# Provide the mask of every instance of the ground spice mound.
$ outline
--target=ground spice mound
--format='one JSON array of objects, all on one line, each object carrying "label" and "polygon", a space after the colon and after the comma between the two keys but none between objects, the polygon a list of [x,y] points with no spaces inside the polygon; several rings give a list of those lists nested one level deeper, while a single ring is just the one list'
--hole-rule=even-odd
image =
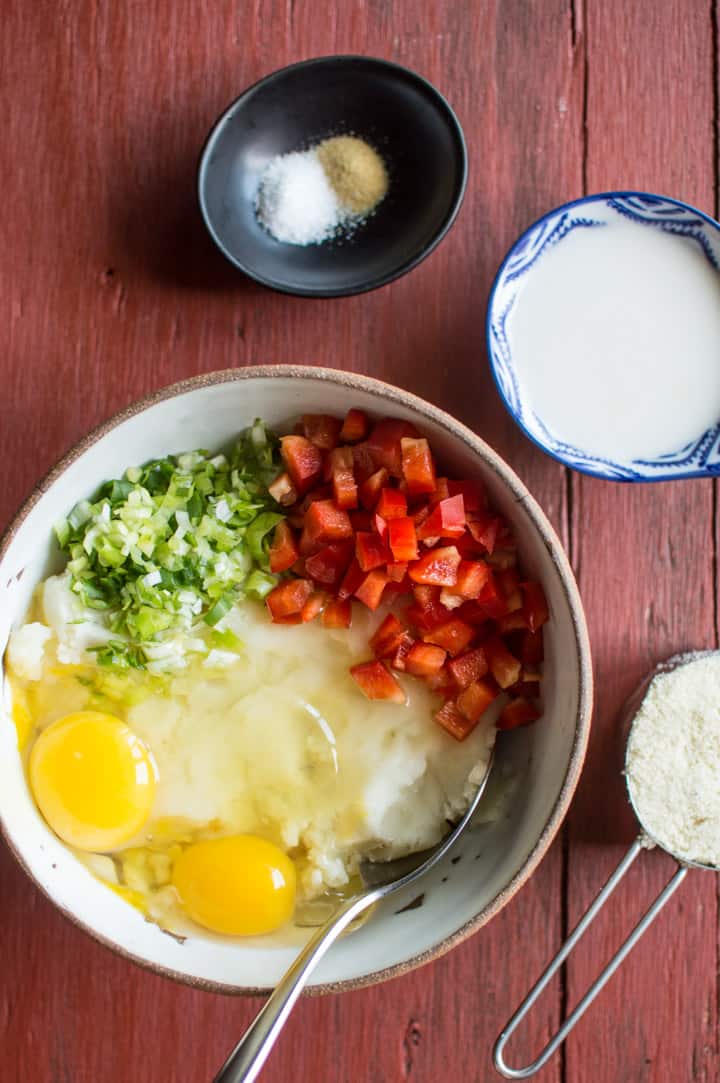
[{"label": "ground spice mound", "polygon": [[355,136],[336,136],[323,141],[317,148],[318,158],[341,205],[359,217],[369,214],[385,196],[388,188],[388,174],[382,158],[367,142]]}]

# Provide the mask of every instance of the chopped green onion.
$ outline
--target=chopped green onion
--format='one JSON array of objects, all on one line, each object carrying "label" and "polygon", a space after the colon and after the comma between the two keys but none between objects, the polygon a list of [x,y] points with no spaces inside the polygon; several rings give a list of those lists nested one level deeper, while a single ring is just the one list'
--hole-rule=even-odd
[{"label": "chopped green onion", "polygon": [[257,600],[263,600],[277,584],[277,576],[261,570],[257,569],[247,577],[244,588],[245,592],[248,596]]},{"label": "chopped green onion", "polygon": [[266,512],[257,516],[247,529],[246,537],[251,556],[263,569],[269,569],[268,549],[270,540],[269,535],[285,516],[272,512]]},{"label": "chopped green onion", "polygon": [[231,609],[236,599],[234,595],[228,592],[220,597],[204,616],[204,620],[208,625],[212,626],[218,623]]},{"label": "chopped green onion", "polygon": [[67,553],[71,588],[86,609],[106,611],[106,624],[117,638],[95,651],[99,665],[120,670],[143,668],[161,669],[164,657],[176,659],[178,650],[208,650],[220,633],[208,631],[243,597],[264,598],[279,580],[269,572],[268,552],[273,529],[283,518],[266,488],[280,470],[279,440],[256,420],[228,455],[191,451],[129,468],[123,477],[106,481],[92,501],[82,500],[54,527],[60,545]]}]

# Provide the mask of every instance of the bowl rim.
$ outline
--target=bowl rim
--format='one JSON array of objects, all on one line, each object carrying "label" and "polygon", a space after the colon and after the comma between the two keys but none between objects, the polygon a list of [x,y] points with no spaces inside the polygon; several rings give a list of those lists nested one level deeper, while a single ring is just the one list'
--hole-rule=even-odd
[{"label": "bowl rim", "polygon": [[560,213],[580,206],[615,199],[626,199],[636,197],[670,203],[682,210],[691,212],[720,233],[720,221],[692,204],[672,196],[636,189],[617,189],[588,194],[557,205],[539,216],[526,227],[511,244],[501,262],[493,280],[487,303],[485,323],[485,339],[489,366],[497,391],[506,410],[525,437],[544,453],[567,468],[587,476],[624,484],[642,484],[716,476],[703,469],[682,474],[672,473],[660,473],[649,476],[618,476],[603,468],[593,469],[587,465],[580,465],[549,447],[528,429],[524,421],[518,415],[507,398],[498,375],[491,342],[491,323],[494,312],[496,294],[508,264],[518,248],[535,229]]},{"label": "bowl rim", "polygon": [[[428,79],[409,68],[382,58],[359,54],[329,54],[300,61],[272,71],[249,86],[227,106],[214,122],[199,154],[196,189],[197,199],[202,219],[211,238],[222,255],[237,268],[255,282],[276,292],[294,296],[321,298],[340,298],[369,292],[388,284],[412,270],[431,254],[444,238],[456,220],[465,196],[468,176],[468,153],[463,129],[455,112],[445,97]],[[205,185],[211,154],[228,120],[245,105],[256,92],[282,79],[292,71],[339,62],[353,64],[360,62],[388,70],[394,74],[417,84],[444,114],[446,123],[454,139],[460,175],[445,217],[433,237],[412,256],[395,268],[360,285],[341,288],[290,287],[257,272],[242,260],[231,253],[212,224],[205,195]]]},{"label": "bowl rim", "polygon": [[[106,419],[73,445],[35,486],[0,537],[0,568],[11,543],[34,507],[71,464],[120,424],[162,402],[205,387],[251,379],[280,377],[333,382],[349,391],[361,390],[381,397],[386,403],[408,407],[440,426],[482,458],[527,509],[552,558],[569,607],[577,651],[578,708],[575,720],[573,742],[563,782],[551,811],[527,857],[505,888],[472,918],[439,943],[403,961],[358,977],[320,984],[307,989],[308,996],[360,989],[403,975],[440,957],[472,935],[499,913],[531,876],[554,840],[564,820],[580,776],[588,744],[593,700],[593,677],[589,639],[582,602],[568,558],[555,531],[540,506],[510,466],[483,439],[451,415],[414,394],[375,378],[328,367],[274,364],[213,371],[187,378],[142,396]],[[76,916],[69,908],[60,905],[34,875],[8,833],[0,808],[0,835],[31,881],[63,916],[85,933],[120,956],[152,972],[190,986],[212,992],[234,995],[260,996],[270,993],[270,988],[237,986],[197,977],[151,961],[108,939]]]}]

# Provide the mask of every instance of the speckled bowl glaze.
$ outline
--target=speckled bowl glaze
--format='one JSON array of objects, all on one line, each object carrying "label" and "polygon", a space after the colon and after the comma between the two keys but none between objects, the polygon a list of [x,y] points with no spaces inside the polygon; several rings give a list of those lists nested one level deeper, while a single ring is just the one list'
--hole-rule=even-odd
[{"label": "speckled bowl glaze", "polygon": [[[370,984],[402,973],[450,950],[496,915],[533,873],[563,821],[582,767],[590,723],[592,680],[589,648],[582,606],[567,558],[545,515],[514,473],[478,436],[443,412],[409,393],[371,379],[327,369],[275,366],[214,373],[171,386],[129,407],[88,436],[40,483],[9,528],[0,547],[0,655],[4,651],[11,627],[22,620],[36,584],[59,564],[50,526],[77,500],[92,493],[101,482],[132,463],[198,446],[213,448],[231,440],[239,429],[258,416],[278,427],[307,411],[343,414],[351,404],[376,416],[390,414],[411,420],[427,435],[449,472],[483,478],[497,507],[513,523],[527,573],[542,580],[552,611],[546,634],[545,717],[538,725],[501,737],[495,770],[496,785],[512,787],[499,820],[474,826],[450,861],[429,874],[421,889],[386,901],[367,924],[335,945],[316,973],[315,991],[335,991]],[[163,932],[92,877],[48,829],[30,798],[9,713],[10,690],[3,678],[0,726],[0,822],[8,843],[27,873],[60,910],[98,940],[136,962],[174,978],[223,992],[254,993],[274,985],[294,958],[302,931],[294,939],[231,941],[200,933],[182,942]]]},{"label": "speckled bowl glaze", "polygon": [[549,455],[575,470],[607,480],[630,482],[662,481],[700,477],[717,477],[720,472],[720,422],[685,446],[655,458],[623,460],[604,458],[564,442],[554,435],[526,400],[514,363],[510,332],[518,298],[545,252],[565,241],[570,236],[587,236],[590,231],[631,221],[646,228],[685,238],[702,252],[711,267],[720,272],[720,223],[689,204],[669,197],[638,191],[617,191],[590,195],[553,209],[530,226],[512,246],[500,267],[491,292],[486,319],[487,346],[491,369],[501,397],[509,413],[528,437]]}]

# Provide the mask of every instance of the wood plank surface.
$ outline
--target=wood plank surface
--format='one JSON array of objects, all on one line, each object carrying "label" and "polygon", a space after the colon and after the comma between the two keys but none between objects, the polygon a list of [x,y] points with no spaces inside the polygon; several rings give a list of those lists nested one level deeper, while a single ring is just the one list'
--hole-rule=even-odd
[{"label": "wood plank surface", "polygon": [[[713,482],[619,486],[575,475],[572,486],[573,555],[588,618],[595,659],[596,705],[590,753],[571,815],[567,906],[572,927],[617,863],[635,830],[632,816],[619,814],[623,801],[617,716],[621,704],[655,662],[686,649],[716,646],[714,510]],[[714,13],[708,5],[587,5],[581,26],[586,60],[586,184],[591,192],[625,187],[675,195],[714,215],[716,206]],[[715,1081],[720,1075],[717,1029],[717,880],[696,872],[686,882],[566,1045],[567,1080],[583,1079],[588,1065],[602,1064],[603,1078],[619,1081]],[[665,855],[647,854],[638,860],[583,945],[570,960],[566,983],[571,1008],[677,867]],[[692,71],[693,95],[682,93],[684,73]]]},{"label": "wood plank surface", "polygon": [[[715,198],[713,25],[708,4],[625,5],[616,0],[584,10],[581,0],[478,2],[363,0],[323,8],[306,0],[124,1],[40,0],[1,6],[0,85],[6,105],[0,176],[5,208],[0,225],[0,372],[0,528],[39,476],[90,427],[146,391],[195,373],[265,361],[319,363],[382,377],[447,408],[487,438],[529,484],[572,551],[590,618],[599,684],[597,729],[566,846],[559,840],[529,884],[489,927],[436,964],[377,988],[300,1003],[263,1077],[270,1083],[479,1083],[496,1078],[489,1059],[494,1037],[617,857],[627,828],[610,748],[616,706],[651,661],[680,648],[714,643],[713,493],[710,484],[625,488],[567,476],[521,436],[500,405],[484,360],[484,308],[495,268],[515,236],[543,211],[590,188],[635,184],[687,197],[712,212]],[[245,86],[284,63],[334,52],[368,53],[404,63],[431,79],[455,106],[469,142],[471,173],[465,204],[454,230],[426,263],[400,281],[371,295],[330,302],[277,296],[240,277],[211,247],[196,212],[194,186],[197,153],[214,118]],[[120,960],[61,919],[0,846],[0,1042],[2,1083],[158,1083],[208,1080],[260,1004],[185,989]],[[538,1079],[570,1083],[717,1078],[715,884],[698,875],[603,998],[601,1006]],[[668,870],[650,855],[569,971],[567,994],[571,1003]],[[567,990],[557,983],[512,1046],[512,1062],[530,1059],[556,1026]]]}]

